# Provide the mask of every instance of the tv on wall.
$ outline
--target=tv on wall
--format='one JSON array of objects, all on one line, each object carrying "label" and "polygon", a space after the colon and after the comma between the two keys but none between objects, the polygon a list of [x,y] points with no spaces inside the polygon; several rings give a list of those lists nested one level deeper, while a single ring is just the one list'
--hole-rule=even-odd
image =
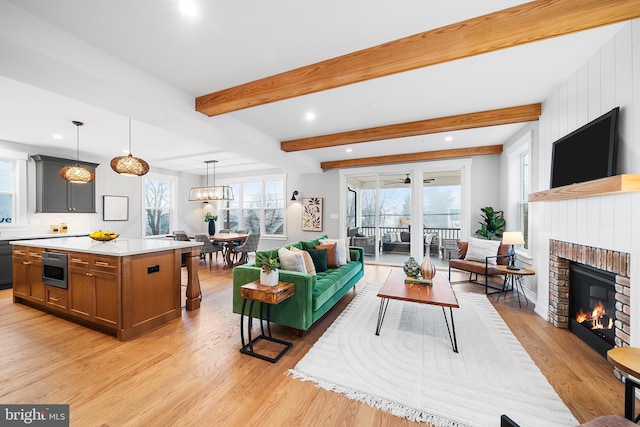
[{"label": "tv on wall", "polygon": [[574,184],[616,175],[616,164],[618,136],[618,124],[619,106],[553,143],[552,152],[551,177],[551,188]]}]

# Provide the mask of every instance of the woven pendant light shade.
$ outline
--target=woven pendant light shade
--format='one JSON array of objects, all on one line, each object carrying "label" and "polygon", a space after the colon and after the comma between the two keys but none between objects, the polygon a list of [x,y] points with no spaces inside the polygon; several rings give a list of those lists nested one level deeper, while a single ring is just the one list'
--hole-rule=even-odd
[{"label": "woven pendant light shade", "polygon": [[[63,179],[69,182],[74,183],[87,183],[93,181],[95,178],[95,174],[92,169],[80,166],[78,162],[75,166],[66,166],[60,169],[59,174]],[[79,163],[79,127],[83,125],[83,123],[78,121],[71,121],[77,128],[77,160]]]},{"label": "woven pendant light shade", "polygon": [[142,159],[132,156],[131,151],[131,119],[129,119],[129,154],[126,156],[118,156],[113,158],[110,163],[111,168],[118,174],[128,176],[143,176],[149,172],[149,166],[147,162]]}]

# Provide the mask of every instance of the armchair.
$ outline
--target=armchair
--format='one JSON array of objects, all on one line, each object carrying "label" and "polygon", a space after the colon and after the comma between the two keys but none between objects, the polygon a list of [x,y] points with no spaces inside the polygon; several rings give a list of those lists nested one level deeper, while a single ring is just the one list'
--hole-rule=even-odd
[{"label": "armchair", "polygon": [[[496,269],[496,265],[502,265],[506,266],[508,264],[510,245],[499,244],[497,255],[485,257],[484,262],[472,260],[466,260],[467,251],[469,242],[463,241],[458,241],[458,257],[449,260],[449,271],[448,278],[451,283],[472,282],[485,286],[485,294],[489,295],[501,292],[502,287],[491,286],[489,283],[489,276],[503,276],[503,273]],[[451,282],[451,269],[455,269],[469,272],[469,279],[455,282]],[[479,274],[485,277],[482,283],[477,279]],[[489,288],[497,290],[494,292],[488,292]],[[489,261],[495,259],[495,264]],[[472,277],[475,273],[475,278]]]}]

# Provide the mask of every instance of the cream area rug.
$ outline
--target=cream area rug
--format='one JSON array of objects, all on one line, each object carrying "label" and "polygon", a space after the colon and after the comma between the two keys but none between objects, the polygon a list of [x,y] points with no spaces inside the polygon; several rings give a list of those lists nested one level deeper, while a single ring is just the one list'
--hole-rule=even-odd
[{"label": "cream area rug", "polygon": [[438,426],[500,426],[500,414],[505,414],[522,426],[574,426],[579,424],[485,296],[481,294],[457,293],[460,309],[453,309],[459,353],[453,353],[441,307],[391,300],[379,336],[375,332],[380,300],[376,295],[381,285],[367,284],[338,318],[289,374],[302,381],[312,381],[322,388],[344,394],[349,398],[363,402],[401,417]]}]

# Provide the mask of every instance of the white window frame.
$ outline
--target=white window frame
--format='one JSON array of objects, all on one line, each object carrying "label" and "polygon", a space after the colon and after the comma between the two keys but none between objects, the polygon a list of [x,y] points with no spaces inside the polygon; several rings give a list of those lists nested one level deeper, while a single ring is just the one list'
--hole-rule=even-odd
[{"label": "white window frame", "polygon": [[11,224],[0,224],[0,230],[12,230],[23,226],[27,224],[27,169],[28,153],[0,149],[0,159],[12,162],[12,177],[13,187],[10,193],[13,201],[12,208],[12,212],[13,220]]},{"label": "white window frame", "polygon": [[178,222],[178,212],[177,195],[178,177],[170,175],[155,173],[148,173],[141,181],[142,190],[141,193],[141,200],[143,220],[141,226],[141,234],[142,238],[156,238],[166,236],[161,234],[157,235],[146,235],[146,223],[147,219],[146,214],[146,197],[147,181],[150,180],[166,181],[170,183],[170,196],[171,200],[170,205],[170,221],[168,233],[169,235]]},{"label": "white window frame", "polygon": [[[234,194],[234,198],[238,203],[238,229],[246,228],[243,223],[243,191],[243,183],[261,183],[261,199],[259,208],[250,208],[250,210],[260,209],[260,227],[261,239],[265,239],[282,240],[286,239],[287,234],[286,230],[287,226],[287,197],[288,191],[287,187],[286,174],[276,174],[272,175],[247,177],[231,180],[218,180],[216,184],[231,185],[238,185],[238,194]],[[265,210],[274,208],[265,206],[265,182],[270,181],[282,181],[284,190],[284,197],[282,209],[283,213],[283,221],[284,225],[282,234],[265,234],[265,225],[264,221],[265,215]],[[220,208],[220,213],[222,218],[222,212],[228,210],[235,210],[236,208],[228,209],[223,203]]]},{"label": "white window frame", "polygon": [[[529,188],[531,188],[531,176],[532,168],[531,164],[532,156],[531,150],[533,138],[533,131],[530,130],[518,139],[514,144],[510,146],[506,153],[507,157],[508,194],[508,199],[509,213],[508,218],[515,219],[516,226],[508,226],[509,231],[522,231],[526,238],[530,236],[529,230],[523,230],[521,211],[523,204],[528,204],[528,200],[523,200],[524,182],[524,171],[522,165],[522,158],[527,153],[529,157]],[[516,250],[517,255],[524,258],[530,258],[530,237],[527,241],[527,249],[521,244]]]}]

